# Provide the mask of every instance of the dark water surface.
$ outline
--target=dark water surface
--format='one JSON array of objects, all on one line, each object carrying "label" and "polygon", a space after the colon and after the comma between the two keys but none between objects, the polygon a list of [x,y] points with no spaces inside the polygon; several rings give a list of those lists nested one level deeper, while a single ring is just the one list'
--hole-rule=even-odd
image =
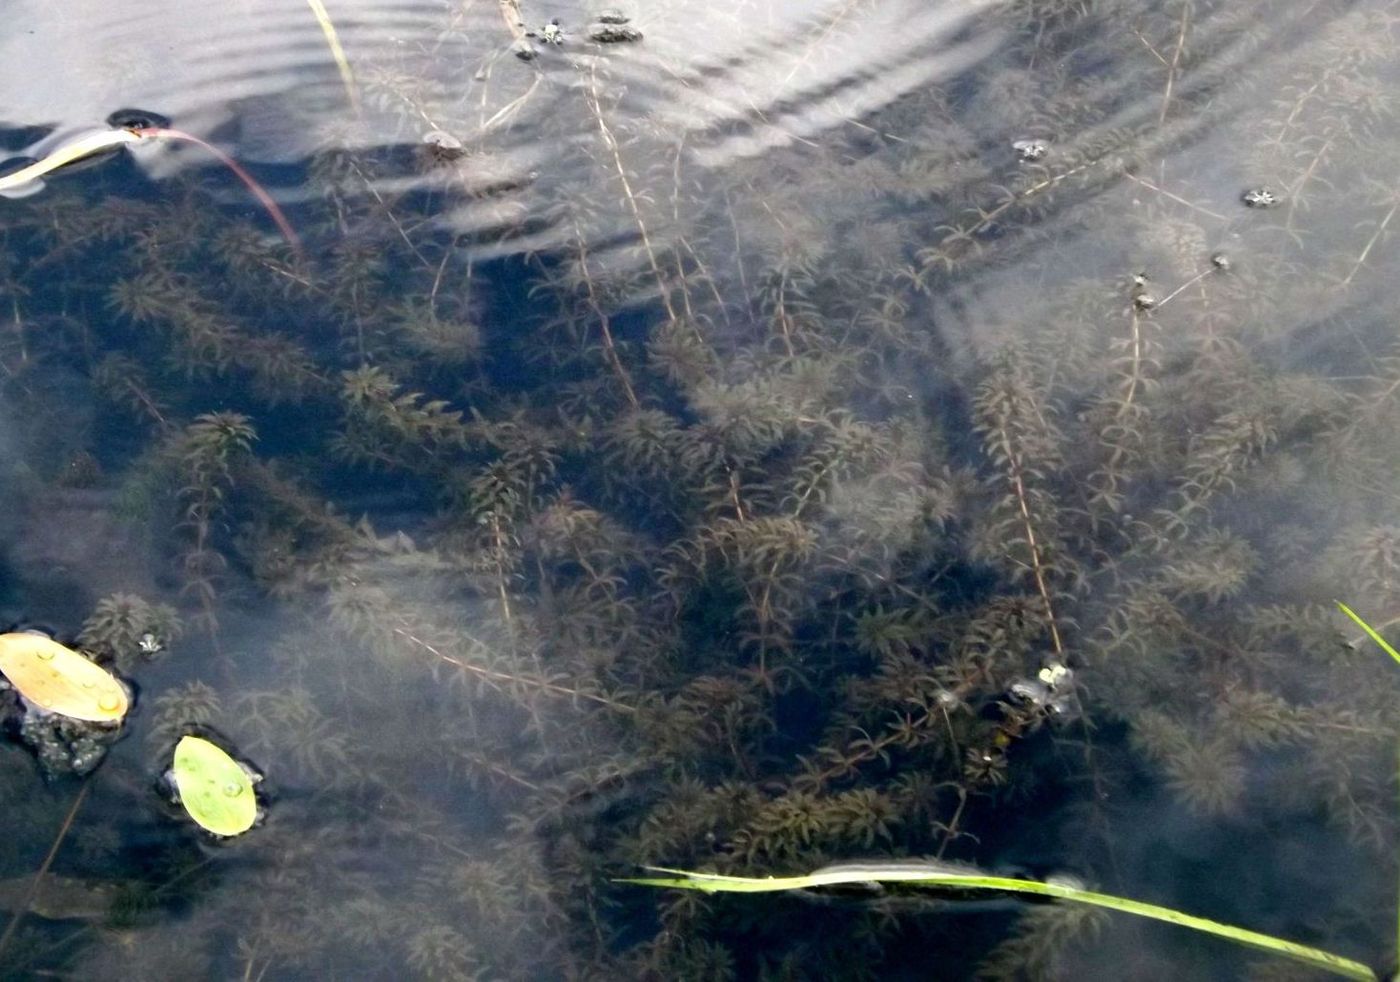
[{"label": "dark water surface", "polygon": [[[1400,623],[1400,244],[1395,3],[1285,0],[818,0],[623,4],[634,41],[589,40],[604,7],[559,2],[327,0],[328,26],[305,0],[9,2],[0,35],[0,147],[21,158],[132,108],[160,115],[243,165],[287,215],[295,247],[230,168],[193,143],[151,138],[0,207],[0,616],[45,625],[132,679],[139,696],[122,738],[89,776],[40,771],[7,693],[11,738],[0,747],[0,909],[0,974],[13,979],[1303,979],[1306,970],[1180,930],[1065,906],[684,895],[615,884],[643,863],[764,876],[863,858],[937,856],[1038,877],[1054,874],[1384,965],[1394,961],[1399,670],[1334,610],[1341,597],[1376,624]],[[154,791],[175,739],[191,725],[212,726],[266,775],[267,821],[240,839],[209,842]]]}]

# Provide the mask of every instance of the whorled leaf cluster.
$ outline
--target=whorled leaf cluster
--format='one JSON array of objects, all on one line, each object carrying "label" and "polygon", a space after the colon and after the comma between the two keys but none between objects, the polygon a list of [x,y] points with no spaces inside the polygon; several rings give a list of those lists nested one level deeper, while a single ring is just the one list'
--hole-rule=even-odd
[{"label": "whorled leaf cluster", "polygon": [[[1116,929],[1057,908],[973,918],[879,907],[648,896],[610,882],[638,864],[774,873],[869,854],[1036,862],[1137,893],[1133,869],[1114,860],[1145,801],[1238,836],[1254,815],[1318,823],[1363,856],[1394,854],[1394,688],[1380,659],[1347,641],[1321,601],[1339,592],[1379,623],[1400,616],[1400,538],[1393,513],[1400,368],[1387,327],[1367,308],[1400,258],[1387,248],[1393,156],[1381,141],[1392,16],[1314,5],[1286,84],[1276,85],[1264,13],[1246,19],[1227,4],[1026,2],[997,7],[1010,39],[986,67],[772,158],[810,177],[797,189],[770,180],[771,158],[702,173],[654,120],[631,121],[605,61],[576,65],[576,86],[559,91],[591,135],[567,144],[547,208],[460,241],[432,221],[447,200],[487,210],[519,190],[489,177],[490,155],[426,164],[432,188],[386,194],[396,155],[328,150],[309,169],[326,205],[297,215],[314,257],[305,265],[178,180],[133,200],[75,185],[4,215],[0,295],[17,316],[0,331],[6,404],[43,421],[53,373],[79,371],[105,408],[88,447],[132,514],[170,524],[165,580],[215,658],[150,694],[149,747],[194,722],[226,731],[286,790],[247,867],[207,883],[200,862],[171,849],[172,878],[188,877],[193,914],[180,924],[148,922],[149,958],[219,959],[235,949],[242,974],[407,970],[431,978],[872,978],[935,949],[945,977],[1060,977],[1084,945]],[[1280,191],[1280,208],[1251,213],[1191,148],[1236,115],[1248,119],[1229,166]],[[385,105],[467,127],[468,108],[385,67],[370,77]],[[166,631],[164,610],[113,597],[90,628],[121,660],[136,629]],[[1023,164],[1009,150],[1026,129],[1052,132],[1048,157]],[[26,948],[34,959],[116,960],[118,943],[95,939],[80,955]],[[844,171],[857,159],[874,185],[857,195]],[[535,249],[532,220],[560,232]]]}]

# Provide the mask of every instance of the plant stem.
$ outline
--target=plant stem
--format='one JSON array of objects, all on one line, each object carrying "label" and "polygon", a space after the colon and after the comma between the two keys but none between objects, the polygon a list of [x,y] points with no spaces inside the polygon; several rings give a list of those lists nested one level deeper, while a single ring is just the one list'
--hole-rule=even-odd
[{"label": "plant stem", "polygon": [[89,784],[84,782],[74,799],[54,839],[48,852],[34,876],[20,904],[16,906],[9,922],[0,938],[0,955],[4,952],[33,903],[43,879],[52,864],[76,817],[78,811],[87,794]]},{"label": "plant stem", "polygon": [[297,256],[304,259],[304,252],[299,238],[280,208],[268,193],[247,171],[225,152],[198,137],[181,130],[165,127],[147,127],[133,131],[138,137],[180,140],[197,145],[213,156],[233,172],[265,209]]}]

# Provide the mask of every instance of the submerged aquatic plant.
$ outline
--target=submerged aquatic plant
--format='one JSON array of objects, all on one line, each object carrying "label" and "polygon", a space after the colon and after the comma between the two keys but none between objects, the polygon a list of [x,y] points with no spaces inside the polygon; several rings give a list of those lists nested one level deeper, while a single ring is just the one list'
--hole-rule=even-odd
[{"label": "submerged aquatic plant", "polygon": [[173,607],[165,604],[153,604],[141,597],[131,594],[118,593],[98,600],[92,613],[84,622],[77,638],[78,645],[101,662],[114,665],[119,672],[129,673],[143,662],[155,658],[181,636],[182,626]]},{"label": "submerged aquatic plant", "polygon": [[[364,113],[411,149],[331,147],[315,154],[296,221],[316,250],[313,277],[186,175],[101,199],[79,178],[0,215],[0,391],[29,447],[49,445],[55,393],[84,378],[108,409],[63,435],[100,464],[94,494],[119,485],[121,510],[150,529],[159,597],[195,622],[188,680],[153,690],[138,747],[169,745],[193,722],[224,728],[296,793],[212,888],[172,854],[183,916],[142,925],[141,949],[233,974],[418,972],[509,977],[870,977],[938,944],[947,976],[1047,970],[1084,951],[1089,922],[990,919],[890,918],[883,910],[749,910],[673,895],[656,906],[610,883],[617,868],[666,862],[732,877],[811,867],[853,851],[952,856],[1045,852],[1109,885],[1178,878],[1175,844],[1143,837],[1175,824],[1232,860],[1263,815],[1280,853],[1327,821],[1361,864],[1393,854],[1393,689],[1338,639],[1321,597],[1335,585],[1389,613],[1400,601],[1391,498],[1400,370],[1370,291],[1393,272],[1391,151],[1379,138],[1394,23],[1344,5],[1017,2],[984,11],[1001,34],[991,59],[823,129],[804,110],[834,111],[845,93],[817,85],[761,112],[680,121],[665,105],[703,112],[712,70],[651,72],[676,12],[656,8],[641,45],[596,52],[576,33],[528,63],[497,59],[527,22],[514,4],[454,9],[434,44],[355,50]],[[801,23],[714,71],[781,65],[797,81],[881,12],[870,3]],[[84,630],[97,656],[141,669],[140,639],[166,640],[165,613],[112,597]],[[25,963],[69,973],[131,956],[121,942],[89,931],[85,946],[24,945]],[[74,829],[126,843],[127,800]],[[147,784],[154,757],[132,750],[116,788]],[[1305,869],[1258,865],[1314,886],[1334,864],[1321,855]],[[1245,210],[1242,187],[1276,187],[1275,208]],[[524,135],[549,148],[548,166],[518,165]],[[1211,920],[1252,923],[1242,889]],[[861,72],[870,84],[917,70],[916,37],[897,72]],[[1303,46],[1275,65],[1273,22]],[[1319,947],[1340,930],[1332,909],[1315,912]],[[20,778],[0,769],[7,801],[26,802]],[[500,47],[457,57],[465,35]]]}]

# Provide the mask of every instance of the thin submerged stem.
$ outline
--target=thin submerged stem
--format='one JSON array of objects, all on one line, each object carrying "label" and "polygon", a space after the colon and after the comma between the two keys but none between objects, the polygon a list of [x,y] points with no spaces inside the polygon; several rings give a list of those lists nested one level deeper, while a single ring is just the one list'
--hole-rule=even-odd
[{"label": "thin submerged stem", "polygon": [[575,232],[580,270],[590,306],[598,319],[606,357],[622,388],[629,404],[635,410],[641,407],[630,376],[622,362],[615,345],[610,325],[610,319],[600,304],[592,277],[588,269],[586,239],[575,221]]},{"label": "thin submerged stem", "polygon": [[1349,286],[1352,281],[1365,264],[1371,252],[1384,235],[1390,223],[1400,209],[1400,202],[1396,202],[1389,209],[1360,253],[1355,260],[1351,268],[1339,285],[1343,287]]},{"label": "thin submerged stem", "polygon": [[1159,116],[1159,125],[1165,123],[1169,111],[1179,67],[1188,33],[1191,8],[1191,0],[1183,0],[1179,33],[1171,60],[1168,66],[1168,73]]},{"label": "thin submerged stem", "polygon": [[588,83],[585,100],[598,126],[605,145],[610,152],[617,175],[630,211],[639,232],[640,240],[650,268],[656,280],[660,298],[670,321],[675,322],[678,318],[670,294],[670,289],[662,271],[635,193],[623,162],[620,147],[605,118],[599,98],[595,65],[590,65]]},{"label": "thin submerged stem", "polygon": [[552,694],[570,700],[586,700],[621,712],[636,713],[635,707],[598,694],[557,684],[541,678],[534,678],[498,671],[470,663],[442,650],[431,643],[417,636],[411,629],[401,626],[392,626],[391,633],[420,648],[445,663],[500,686],[521,686]]},{"label": "thin submerged stem", "polygon": [[0,964],[3,964],[2,956],[34,901],[43,880],[56,857],[61,846],[66,837],[87,794],[90,784],[85,781],[74,798],[44,859],[36,872],[19,904],[15,908],[10,920],[0,938]]},{"label": "thin submerged stem", "polygon": [[204,149],[235,174],[265,209],[297,256],[304,259],[304,252],[299,237],[276,202],[268,193],[247,171],[225,152],[196,136],[180,130],[166,127],[146,127],[132,131],[139,137],[148,138],[171,139],[192,143]]}]

